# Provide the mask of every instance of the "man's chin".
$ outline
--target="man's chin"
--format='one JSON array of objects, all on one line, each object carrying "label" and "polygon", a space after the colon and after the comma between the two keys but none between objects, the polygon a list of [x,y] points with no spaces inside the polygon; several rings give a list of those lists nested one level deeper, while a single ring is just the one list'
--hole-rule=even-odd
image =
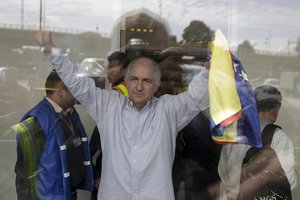
[{"label": "man's chin", "polygon": [[133,103],[138,104],[143,104],[145,102],[144,98],[140,97],[134,97],[132,100]]},{"label": "man's chin", "polygon": [[144,98],[144,94],[139,94],[136,93],[132,95],[136,98],[140,98],[138,99],[143,98]]},{"label": "man's chin", "polygon": [[134,99],[136,99],[138,101],[142,101],[146,98],[142,95],[136,94],[135,96],[134,94]]}]

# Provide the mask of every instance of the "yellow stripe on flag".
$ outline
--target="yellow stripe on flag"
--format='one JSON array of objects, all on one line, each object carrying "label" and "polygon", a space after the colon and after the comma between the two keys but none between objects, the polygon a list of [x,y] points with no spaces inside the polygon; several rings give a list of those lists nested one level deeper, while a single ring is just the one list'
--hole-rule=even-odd
[{"label": "yellow stripe on flag", "polygon": [[215,38],[212,44],[211,51],[212,54],[210,68],[208,85],[209,83],[209,99],[211,117],[216,125],[220,123],[229,117],[235,114],[241,110],[241,105],[237,91],[234,74],[231,56],[229,50],[227,42],[225,37],[221,31],[217,30],[215,34]]}]

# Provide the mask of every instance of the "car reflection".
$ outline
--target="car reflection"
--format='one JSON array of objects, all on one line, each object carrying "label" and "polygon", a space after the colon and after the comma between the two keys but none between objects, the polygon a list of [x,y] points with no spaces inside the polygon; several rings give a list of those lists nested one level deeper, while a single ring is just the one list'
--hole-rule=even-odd
[{"label": "car reflection", "polygon": [[78,75],[79,76],[86,76],[90,77],[95,81],[96,87],[105,88],[109,87],[108,86],[108,82],[106,77],[107,75],[107,60],[104,58],[86,58],[85,57],[79,66]]},{"label": "car reflection", "polygon": [[30,104],[29,101],[29,91],[23,83],[23,82],[20,78],[20,70],[13,66],[4,66],[0,68],[0,92],[1,90],[0,97],[0,125],[2,132],[1,136],[5,136],[6,131],[13,125],[19,121],[21,116],[23,115]]}]

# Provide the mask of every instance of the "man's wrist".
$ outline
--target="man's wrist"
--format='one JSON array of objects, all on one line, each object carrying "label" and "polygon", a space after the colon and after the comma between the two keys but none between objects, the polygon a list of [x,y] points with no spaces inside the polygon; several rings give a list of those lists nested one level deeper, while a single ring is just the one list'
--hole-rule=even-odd
[{"label": "man's wrist", "polygon": [[49,46],[48,46],[43,49],[43,53],[46,54],[59,55],[61,53],[61,49],[59,48],[57,48],[53,45]]}]

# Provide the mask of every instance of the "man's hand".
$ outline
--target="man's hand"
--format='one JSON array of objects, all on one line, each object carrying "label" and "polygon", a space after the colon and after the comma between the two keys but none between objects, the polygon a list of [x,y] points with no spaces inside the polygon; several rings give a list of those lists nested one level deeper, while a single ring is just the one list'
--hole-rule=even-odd
[{"label": "man's hand", "polygon": [[94,186],[98,191],[100,184],[100,178],[99,178],[95,180],[94,181]]},{"label": "man's hand", "polygon": [[51,32],[43,31],[38,31],[34,32],[34,35],[35,39],[39,46],[46,48],[44,49],[44,53],[51,53],[51,49],[55,46],[52,40],[52,36]]}]

